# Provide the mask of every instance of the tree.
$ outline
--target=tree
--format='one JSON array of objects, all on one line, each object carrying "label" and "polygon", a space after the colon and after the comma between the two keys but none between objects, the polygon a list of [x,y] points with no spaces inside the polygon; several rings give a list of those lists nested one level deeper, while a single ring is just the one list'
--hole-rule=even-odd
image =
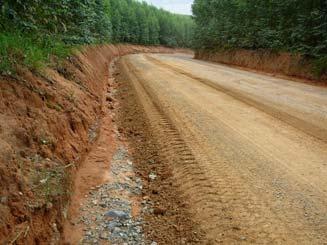
[{"label": "tree", "polygon": [[322,57],[327,55],[327,2],[323,0],[293,0],[289,1],[279,0],[213,0],[209,1],[205,0],[195,0],[193,7],[194,20],[196,24],[194,37],[196,48],[214,49],[215,48],[234,48],[279,50],[295,52],[314,57]]}]

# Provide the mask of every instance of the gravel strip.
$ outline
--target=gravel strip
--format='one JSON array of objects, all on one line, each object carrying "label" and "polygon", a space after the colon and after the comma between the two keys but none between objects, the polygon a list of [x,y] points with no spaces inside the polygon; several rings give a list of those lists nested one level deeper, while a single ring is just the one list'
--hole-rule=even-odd
[{"label": "gravel strip", "polygon": [[[133,199],[142,193],[142,183],[140,179],[134,175],[133,168],[133,164],[129,157],[127,149],[121,146],[115,154],[112,160],[110,172],[110,182],[94,188],[90,191],[87,202],[81,209],[83,215],[80,220],[85,226],[85,234],[81,244],[137,244],[139,245],[146,244],[142,230],[143,221],[141,215],[133,218],[132,211]],[[147,209],[144,204],[144,208]]]}]

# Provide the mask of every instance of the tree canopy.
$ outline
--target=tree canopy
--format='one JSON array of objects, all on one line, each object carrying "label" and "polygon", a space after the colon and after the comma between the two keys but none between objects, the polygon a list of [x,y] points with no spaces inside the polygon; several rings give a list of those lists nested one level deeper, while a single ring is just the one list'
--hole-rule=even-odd
[{"label": "tree canopy", "polygon": [[22,65],[31,69],[37,69],[47,65],[53,56],[63,58],[68,55],[72,47],[79,45],[103,43],[128,43],[146,45],[162,45],[172,47],[187,47],[191,46],[193,19],[189,16],[174,14],[136,0],[0,0],[0,72],[8,74],[14,71],[17,65]]},{"label": "tree canopy", "polygon": [[259,0],[195,0],[193,7],[194,18],[196,23],[195,38],[194,45],[198,48],[205,48],[209,49],[222,48],[268,49],[272,50],[294,52],[299,53],[313,57],[322,57],[327,55],[327,1],[323,0]]},{"label": "tree canopy", "polygon": [[134,0],[36,0],[0,0],[1,16],[1,31],[10,31],[13,29],[40,36],[50,35],[58,37],[66,43],[73,44],[86,44],[100,42],[125,42],[148,45],[161,45],[186,47],[190,45],[193,23],[192,19],[188,16],[173,14],[145,3]]}]

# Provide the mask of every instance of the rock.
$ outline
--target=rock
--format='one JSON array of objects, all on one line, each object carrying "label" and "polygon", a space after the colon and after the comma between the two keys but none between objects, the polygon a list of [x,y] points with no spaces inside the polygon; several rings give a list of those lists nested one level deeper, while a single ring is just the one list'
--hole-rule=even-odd
[{"label": "rock", "polygon": [[121,228],[117,227],[116,226],[113,230],[114,233],[120,233],[121,232]]},{"label": "rock", "polygon": [[111,239],[110,238],[110,236],[108,232],[102,232],[100,235],[100,239],[107,240]]},{"label": "rock", "polygon": [[149,174],[149,179],[153,181],[157,178],[157,175],[156,174],[152,172],[152,173]]},{"label": "rock", "polygon": [[153,245],[158,245],[157,242],[154,241],[150,244]]},{"label": "rock", "polygon": [[152,194],[156,194],[155,195],[159,194],[159,191],[157,190],[152,190]]},{"label": "rock", "polygon": [[105,215],[105,216],[113,218],[124,219],[128,219],[129,215],[126,212],[117,210],[112,210],[108,212]]},{"label": "rock", "polygon": [[8,197],[4,196],[0,198],[0,202],[1,204],[5,204],[5,206],[8,202]]},{"label": "rock", "polygon": [[240,239],[240,240],[244,240],[242,241],[246,240],[246,237],[245,236],[241,236]]},{"label": "rock", "polygon": [[104,208],[108,206],[107,205],[105,202],[102,202],[98,205]]},{"label": "rock", "polygon": [[110,222],[107,226],[108,228],[112,230],[117,227],[121,226],[122,225],[118,222],[112,221],[114,222]]},{"label": "rock", "polygon": [[151,164],[155,164],[155,160],[154,159],[150,159],[148,163]]},{"label": "rock", "polygon": [[106,99],[107,101],[112,102],[115,100],[109,95],[108,95]]},{"label": "rock", "polygon": [[52,209],[53,205],[51,202],[48,202],[46,205],[46,209],[48,210]]}]

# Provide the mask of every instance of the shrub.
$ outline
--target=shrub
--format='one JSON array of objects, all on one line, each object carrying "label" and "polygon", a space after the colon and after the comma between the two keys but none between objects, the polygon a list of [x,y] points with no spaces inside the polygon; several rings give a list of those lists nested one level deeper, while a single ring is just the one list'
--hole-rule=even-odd
[{"label": "shrub", "polygon": [[51,56],[55,56],[61,58],[67,57],[71,53],[71,48],[63,43],[59,41],[55,40],[51,40],[48,38],[39,39],[24,35],[18,32],[11,33],[8,32],[4,33],[0,33],[0,72],[7,74],[13,74],[18,66],[22,66],[26,67],[31,70],[37,71],[41,71],[43,68],[51,63]]}]

